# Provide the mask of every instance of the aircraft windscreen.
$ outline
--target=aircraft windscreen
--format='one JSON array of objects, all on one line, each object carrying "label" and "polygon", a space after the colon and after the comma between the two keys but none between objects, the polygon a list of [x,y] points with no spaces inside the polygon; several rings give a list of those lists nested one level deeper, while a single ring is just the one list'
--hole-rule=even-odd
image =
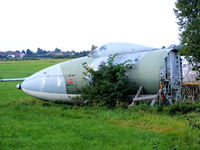
[{"label": "aircraft windscreen", "polygon": [[96,57],[107,56],[115,54],[120,54],[136,52],[152,50],[156,49],[154,48],[145,46],[136,44],[124,43],[109,43],[107,44],[106,44],[97,48],[91,52],[88,56],[91,57]]}]

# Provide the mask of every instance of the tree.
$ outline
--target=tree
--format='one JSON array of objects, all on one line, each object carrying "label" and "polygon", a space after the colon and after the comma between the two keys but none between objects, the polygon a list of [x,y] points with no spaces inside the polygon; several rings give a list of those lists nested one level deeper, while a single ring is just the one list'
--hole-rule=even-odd
[{"label": "tree", "polygon": [[31,56],[33,53],[29,48],[28,50],[27,48],[26,53],[27,56]]},{"label": "tree", "polygon": [[161,49],[165,49],[166,47],[167,46],[162,46]]},{"label": "tree", "polygon": [[[176,8],[174,11],[178,20],[179,30],[181,31],[180,38],[182,46],[182,54],[183,54],[189,58],[193,58],[189,61],[192,61],[195,69],[199,72],[200,68],[200,1],[198,0],[177,0],[176,4],[175,2]],[[192,57],[188,57],[190,56],[192,56]]]},{"label": "tree", "polygon": [[60,53],[61,51],[61,49],[57,48],[55,48],[55,53]]},{"label": "tree", "polygon": [[95,50],[98,46],[92,45],[91,50],[91,51]]},{"label": "tree", "polygon": [[43,54],[43,49],[39,48],[37,48],[37,54]]},{"label": "tree", "polygon": [[127,61],[123,63],[117,64],[114,65],[114,60],[116,56],[114,55],[115,56],[110,56],[107,63],[102,62],[102,64],[100,65],[98,70],[96,71],[91,68],[89,68],[87,64],[84,64],[84,68],[86,69],[85,75],[87,80],[89,84],[81,89],[81,96],[84,101],[87,100],[89,105],[98,106],[107,106],[111,108],[117,106],[127,106],[128,102],[127,95],[130,94],[132,87],[129,81],[128,82],[127,71],[132,68],[132,65]]},{"label": "tree", "polygon": [[22,50],[22,54],[25,54],[26,53],[25,50]]}]

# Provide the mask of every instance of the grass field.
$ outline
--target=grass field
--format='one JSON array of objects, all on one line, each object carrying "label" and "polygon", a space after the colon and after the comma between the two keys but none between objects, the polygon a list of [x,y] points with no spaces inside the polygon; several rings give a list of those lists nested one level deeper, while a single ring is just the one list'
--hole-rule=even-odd
[{"label": "grass field", "polygon": [[[41,150],[45,149],[52,150],[176,150],[200,150],[200,130],[190,125],[186,118],[188,117],[199,120],[200,116],[198,112],[194,112],[183,114],[170,115],[166,113],[156,111],[157,108],[148,108],[145,106],[140,106],[127,109],[120,109],[120,108],[112,110],[104,108],[102,108],[71,106],[64,104],[56,104],[39,100],[31,97],[25,94],[20,90],[16,89],[15,87],[18,82],[0,82],[0,150]],[[0,78],[7,78],[26,77],[41,69],[64,60],[36,60],[32,61],[0,61]]]}]

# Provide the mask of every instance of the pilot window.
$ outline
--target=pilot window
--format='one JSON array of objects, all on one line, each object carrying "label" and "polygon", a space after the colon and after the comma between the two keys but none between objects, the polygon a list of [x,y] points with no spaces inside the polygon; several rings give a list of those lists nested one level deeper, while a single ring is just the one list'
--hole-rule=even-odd
[{"label": "pilot window", "polygon": [[101,47],[100,47],[99,51],[105,51],[107,48],[105,45]]},{"label": "pilot window", "polygon": [[98,55],[97,56],[97,51],[95,50],[93,51],[88,55],[92,57],[97,57]]}]

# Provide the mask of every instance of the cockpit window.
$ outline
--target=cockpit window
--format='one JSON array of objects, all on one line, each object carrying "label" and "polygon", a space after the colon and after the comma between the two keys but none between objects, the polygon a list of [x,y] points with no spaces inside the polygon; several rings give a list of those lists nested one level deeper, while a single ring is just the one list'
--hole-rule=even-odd
[{"label": "cockpit window", "polygon": [[[111,55],[116,54],[122,54],[136,52],[148,51],[153,49],[153,48],[141,45],[126,43],[107,43],[109,44],[105,44],[100,47],[97,48],[91,52],[88,56],[91,57],[102,57]],[[136,58],[135,62],[139,61]]]},{"label": "cockpit window", "polygon": [[103,46],[101,46],[99,50],[101,51],[105,51],[107,48],[105,45]]},{"label": "cockpit window", "polygon": [[98,49],[92,51],[88,56],[91,57],[98,57],[99,54],[103,54],[107,49],[107,47],[108,46],[104,45],[102,46]]},{"label": "cockpit window", "polygon": [[134,61],[134,62],[138,62],[139,60],[139,58],[135,58]]},{"label": "cockpit window", "polygon": [[97,50],[93,50],[89,55],[91,57],[97,57]]}]

